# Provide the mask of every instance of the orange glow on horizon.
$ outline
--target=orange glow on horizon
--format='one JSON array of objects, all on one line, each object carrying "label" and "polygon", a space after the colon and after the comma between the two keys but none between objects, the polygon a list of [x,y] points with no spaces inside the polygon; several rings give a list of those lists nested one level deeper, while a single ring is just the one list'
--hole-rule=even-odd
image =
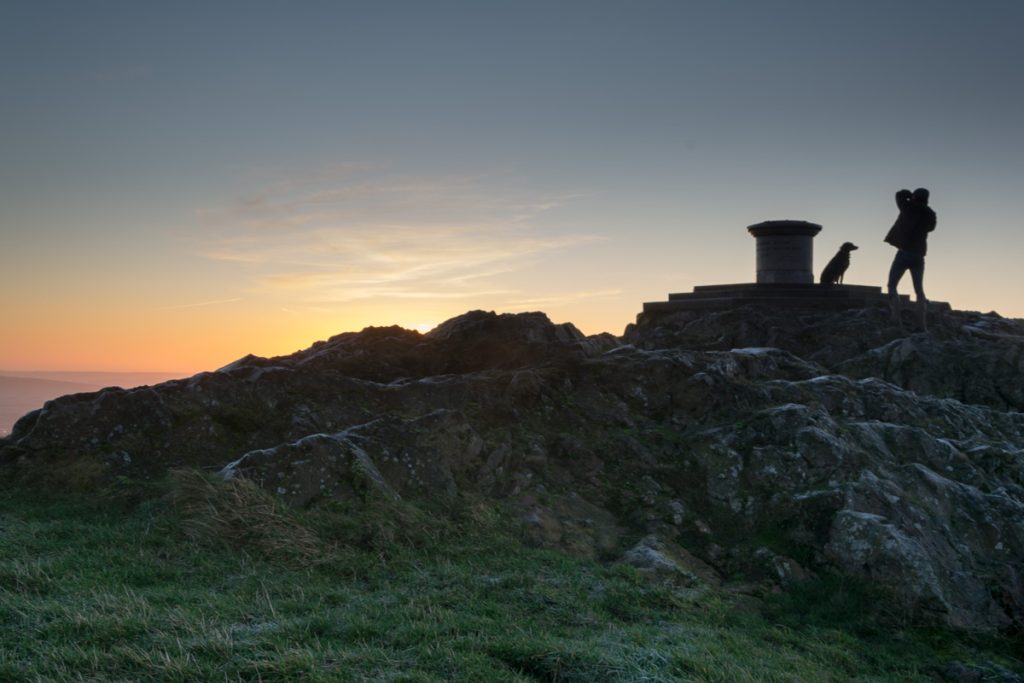
[{"label": "orange glow on horizon", "polygon": [[[249,353],[266,357],[290,354],[341,333],[358,331],[366,327],[397,325],[423,333],[450,318],[474,309],[502,312],[544,311],[554,323],[571,322],[586,334],[605,332],[620,335],[627,324],[633,322],[644,300],[661,300],[671,291],[688,291],[696,284],[712,284],[743,280],[710,276],[662,277],[662,284],[608,298],[544,305],[542,298],[510,308],[495,300],[467,301],[357,301],[339,310],[303,310],[246,301],[232,301],[204,306],[141,311],[137,309],[62,307],[59,313],[33,319],[23,308],[10,319],[30,321],[17,327],[17,334],[0,334],[0,370],[35,371],[177,372],[184,376],[221,367]],[[931,299],[948,301],[959,310],[995,311],[1009,318],[1022,314],[1012,293],[994,293],[975,281],[959,285],[936,271],[925,281]],[[864,273],[882,269],[883,263],[869,264],[863,259],[857,265],[860,277],[851,279],[851,284],[878,284],[864,279]]]},{"label": "orange glow on horizon", "polygon": [[[358,331],[366,327],[396,325],[424,333],[448,319],[476,308],[495,310],[495,305],[467,306],[462,302],[433,306],[397,302],[388,307],[368,302],[346,308],[344,313],[307,312],[231,304],[199,308],[128,314],[98,309],[49,317],[22,327],[17,336],[4,334],[0,340],[0,370],[36,371],[173,372],[188,375],[221,367],[247,354],[269,357],[290,354],[341,333]],[[554,322],[580,322],[562,318],[548,311]]]}]

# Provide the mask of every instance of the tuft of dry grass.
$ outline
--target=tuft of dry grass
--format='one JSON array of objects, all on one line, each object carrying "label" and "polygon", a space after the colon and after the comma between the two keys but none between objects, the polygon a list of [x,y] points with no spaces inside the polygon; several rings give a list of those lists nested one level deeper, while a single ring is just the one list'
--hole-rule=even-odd
[{"label": "tuft of dry grass", "polygon": [[62,458],[36,457],[28,458],[5,470],[1,486],[6,489],[19,489],[39,491],[44,495],[64,496],[69,495],[87,495],[106,490],[113,478],[108,462],[94,454],[86,455],[73,453]]},{"label": "tuft of dry grass", "polygon": [[456,533],[449,509],[426,509],[406,501],[382,496],[371,496],[361,501],[331,501],[308,511],[308,521],[324,538],[337,545],[375,552],[384,557],[405,548],[422,548],[435,546],[448,534]]},{"label": "tuft of dry grass", "polygon": [[193,469],[177,469],[169,472],[170,491],[169,498],[180,519],[180,527],[187,537],[196,541],[221,545],[250,552],[263,558],[307,565],[315,562],[323,557],[323,544],[318,535],[299,520],[296,513],[271,494],[247,479],[238,478],[227,481],[220,480]]}]

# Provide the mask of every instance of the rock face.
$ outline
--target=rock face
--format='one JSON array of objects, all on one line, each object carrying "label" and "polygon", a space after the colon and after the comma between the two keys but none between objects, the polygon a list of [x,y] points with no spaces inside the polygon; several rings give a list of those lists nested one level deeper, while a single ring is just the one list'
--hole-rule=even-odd
[{"label": "rock face", "polygon": [[829,371],[857,378],[876,377],[921,394],[953,398],[963,402],[1019,411],[1024,411],[1024,321],[1007,319],[994,314],[952,311],[929,313],[929,334],[915,334],[911,311],[903,311],[902,327],[891,323],[886,307],[870,307],[837,312],[748,306],[744,308],[707,313],[687,312],[647,319],[627,328],[624,340],[643,348],[684,348],[725,350],[748,347],[772,347],[787,350],[806,360],[819,364]]},{"label": "rock face", "polygon": [[786,585],[828,570],[868,578],[891,588],[907,609],[966,629],[1024,626],[1024,463],[1023,324],[993,316],[952,311],[931,323],[932,335],[905,335],[875,309],[825,313],[750,308],[719,313],[680,315],[631,327],[621,341],[608,335],[587,338],[570,325],[553,325],[543,314],[499,315],[477,311],[448,321],[425,336],[393,326],[340,335],[291,356],[268,359],[246,357],[218,371],[131,391],[112,389],[57,399],[19,421],[10,437],[0,442],[0,465],[11,475],[87,458],[115,474],[152,478],[171,466],[196,465],[220,469],[224,477],[249,477],[297,507],[336,497],[363,501],[369,496],[441,499],[467,494],[494,498],[520,517],[526,541],[610,560],[620,558],[646,572],[688,582],[737,577]]}]

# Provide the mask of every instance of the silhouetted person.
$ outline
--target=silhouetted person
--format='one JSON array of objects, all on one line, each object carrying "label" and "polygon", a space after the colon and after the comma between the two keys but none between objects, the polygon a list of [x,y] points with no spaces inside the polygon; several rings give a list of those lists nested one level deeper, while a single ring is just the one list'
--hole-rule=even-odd
[{"label": "silhouetted person", "polygon": [[924,268],[928,234],[936,228],[936,213],[928,206],[929,192],[926,188],[918,188],[912,192],[903,188],[896,193],[895,197],[900,213],[884,240],[898,249],[891,266],[887,284],[893,321],[900,322],[900,302],[897,290],[897,286],[904,273],[909,270],[912,278],[922,330],[927,331],[927,301],[923,287]]}]

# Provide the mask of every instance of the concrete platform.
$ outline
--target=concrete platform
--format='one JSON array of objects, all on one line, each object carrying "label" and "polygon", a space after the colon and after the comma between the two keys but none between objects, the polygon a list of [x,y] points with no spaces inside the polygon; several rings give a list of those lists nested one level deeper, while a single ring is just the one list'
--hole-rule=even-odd
[{"label": "concrete platform", "polygon": [[[665,314],[680,311],[702,311],[730,309],[752,304],[793,308],[806,308],[824,310],[836,310],[877,306],[888,306],[888,296],[878,286],[783,283],[745,283],[741,284],[705,285],[695,287],[692,293],[670,293],[667,301],[649,302],[643,304],[643,314]],[[929,302],[929,310],[950,310],[949,304],[944,302]],[[911,302],[910,296],[900,295],[903,306],[909,306]]]}]

